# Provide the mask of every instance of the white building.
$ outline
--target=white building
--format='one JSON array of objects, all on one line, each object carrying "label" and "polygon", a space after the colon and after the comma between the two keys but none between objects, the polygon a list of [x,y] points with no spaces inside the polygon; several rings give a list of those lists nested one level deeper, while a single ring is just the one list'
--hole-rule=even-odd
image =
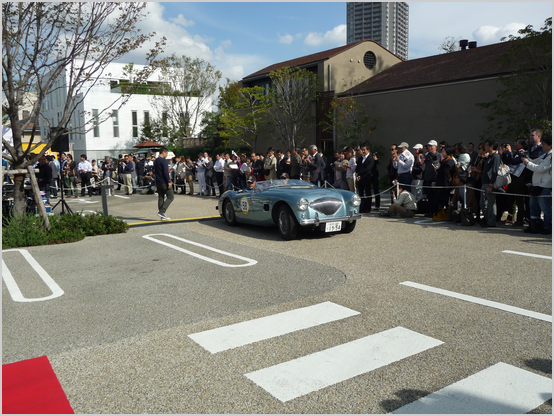
[{"label": "white building", "polygon": [[[69,138],[69,151],[78,157],[82,154],[86,154],[89,160],[102,158],[137,151],[132,148],[137,142],[142,123],[162,116],[152,104],[152,89],[148,87],[142,88],[133,94],[124,105],[120,108],[121,89],[129,80],[123,68],[128,64],[120,63],[110,63],[105,70],[104,74],[82,100],[84,91],[76,95],[76,101],[81,101],[71,119],[70,128],[78,128],[82,133],[70,133]],[[65,70],[56,82],[55,86],[43,102],[40,127],[42,137],[46,138],[51,127],[57,127],[62,116],[67,94],[67,84],[69,80],[69,71]],[[147,84],[153,88],[157,87],[160,80],[159,72],[156,72],[148,78]],[[206,100],[205,110],[211,110],[211,100]],[[141,70],[143,66],[134,64],[134,70]],[[198,126],[191,134],[195,137],[199,131]]]},{"label": "white building", "polygon": [[404,60],[408,60],[409,10],[408,4],[404,2],[347,2],[347,44],[355,43],[364,40],[373,40]]}]

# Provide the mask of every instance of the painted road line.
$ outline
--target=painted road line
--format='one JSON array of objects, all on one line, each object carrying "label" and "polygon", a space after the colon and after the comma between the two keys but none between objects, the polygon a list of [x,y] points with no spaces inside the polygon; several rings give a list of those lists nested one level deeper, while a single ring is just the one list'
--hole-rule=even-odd
[{"label": "painted road line", "polygon": [[[233,268],[240,267],[246,267],[255,265],[258,261],[234,254],[233,254],[205,245],[188,240],[170,234],[161,233],[157,234],[144,235],[143,238],[166,246],[203,260],[220,266]],[[230,257],[245,261],[247,264],[231,264],[222,262],[193,252],[169,243],[153,238],[153,236],[165,236],[199,247]]]},{"label": "painted road line", "polygon": [[504,304],[497,302],[479,298],[450,291],[429,286],[408,281],[399,283],[403,285],[443,295],[470,302],[494,308],[513,313],[549,322],[552,322],[552,316]]},{"label": "painted road line", "polygon": [[51,291],[52,295],[46,297],[29,299],[24,297],[15,280],[3,259],[2,261],[2,277],[4,280],[7,288],[13,300],[17,302],[31,302],[48,300],[62,296],[64,292],[51,277],[32,256],[26,249],[9,249],[7,250],[3,250],[2,253],[13,251],[19,251],[21,254],[33,268]]},{"label": "painted road line", "polygon": [[391,329],[300,358],[250,373],[245,376],[283,402],[296,398],[382,367],[439,345],[443,342],[401,327]]},{"label": "painted road line", "polygon": [[539,258],[544,259],[552,260],[552,256],[539,255],[535,254],[520,252],[513,251],[509,250],[505,250],[501,252],[503,253],[512,254],[524,256]]},{"label": "painted road line", "polygon": [[402,407],[392,412],[396,414],[525,414],[552,398],[552,379],[503,363],[498,363],[469,377]]},{"label": "painted road line", "polygon": [[427,219],[425,220],[415,221],[414,224],[424,224],[428,225],[435,224],[439,224],[445,221],[435,221],[432,219]]},{"label": "painted road line", "polygon": [[115,194],[112,196],[126,199],[130,199],[131,198],[127,196],[115,195]]},{"label": "painted road line", "polygon": [[211,353],[216,353],[301,330],[354,316],[361,313],[331,302],[325,302],[318,304],[239,323],[189,335],[189,337]]},{"label": "painted road line", "polygon": [[90,204],[99,203],[99,201],[92,201],[84,199],[77,199],[72,201],[74,201],[74,202]]},{"label": "painted road line", "polygon": [[[215,216],[196,217],[184,218],[167,220],[163,220],[163,223],[176,222],[181,221],[192,221],[210,219],[214,219],[221,218],[220,214]],[[156,219],[158,220],[144,221],[145,222],[128,223],[129,226],[145,225],[150,224],[160,224],[162,221],[161,219]]]}]

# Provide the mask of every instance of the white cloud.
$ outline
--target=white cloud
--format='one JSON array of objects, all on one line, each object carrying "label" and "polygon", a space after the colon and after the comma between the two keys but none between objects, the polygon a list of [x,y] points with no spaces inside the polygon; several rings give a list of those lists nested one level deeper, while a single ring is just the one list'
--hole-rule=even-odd
[{"label": "white cloud", "polygon": [[294,38],[289,34],[282,36],[278,35],[279,38],[279,42],[285,44],[290,44],[293,42]]},{"label": "white cloud", "polygon": [[509,23],[503,27],[499,27],[484,25],[486,26],[481,26],[475,31],[472,34],[474,38],[478,43],[478,45],[485,45],[499,42],[501,38],[506,37],[509,35],[518,35],[518,31],[526,27],[526,25],[522,23],[515,23]]},{"label": "white cloud", "polygon": [[304,41],[306,45],[314,46],[318,46],[326,44],[335,44],[342,45],[346,43],[346,26],[345,24],[337,26],[323,35],[317,32],[312,32],[307,35]]},{"label": "white cloud", "polygon": [[232,41],[228,39],[229,40],[226,40],[222,41],[220,45],[224,48],[227,48],[231,46],[232,45]]},{"label": "white cloud", "polygon": [[184,14],[179,14],[177,18],[169,18],[170,21],[183,26],[183,27],[187,27],[194,26],[195,24],[195,22],[191,20],[186,19],[183,15]]}]

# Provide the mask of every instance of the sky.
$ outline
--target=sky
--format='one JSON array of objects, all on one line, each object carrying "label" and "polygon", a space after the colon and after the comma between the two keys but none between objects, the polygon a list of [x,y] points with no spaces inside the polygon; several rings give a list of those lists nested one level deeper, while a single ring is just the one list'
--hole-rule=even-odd
[{"label": "sky", "polygon": [[[223,81],[227,78],[236,81],[272,64],[319,52],[346,44],[346,2],[149,2],[147,8],[149,16],[139,25],[143,32],[155,31],[158,37],[164,36],[169,40],[165,53],[198,57],[209,62],[223,73]],[[512,34],[517,35],[518,30],[532,24],[536,30],[540,29],[547,18],[552,16],[552,2],[409,2],[409,60],[439,54],[439,47],[448,36],[476,41],[479,46],[500,42],[500,38]],[[119,61],[139,63],[144,60],[147,44],[143,49],[132,52]]]}]

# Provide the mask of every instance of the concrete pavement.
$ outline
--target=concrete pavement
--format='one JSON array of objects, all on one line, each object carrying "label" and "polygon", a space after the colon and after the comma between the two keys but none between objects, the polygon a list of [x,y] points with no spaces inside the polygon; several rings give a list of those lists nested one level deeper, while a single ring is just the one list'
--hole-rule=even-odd
[{"label": "concrete pavement", "polygon": [[[524,234],[521,229],[462,227],[449,223],[433,223],[419,216],[409,220],[383,218],[366,213],[352,234],[303,233],[298,240],[283,242],[275,229],[250,226],[228,227],[222,219],[179,221],[188,218],[216,217],[216,198],[177,195],[167,214],[176,221],[162,222],[157,219],[157,196],[134,195],[128,198],[109,197],[109,211],[131,223],[140,223],[125,234],[94,237],[76,243],[27,249],[66,293],[45,302],[15,303],[3,285],[3,363],[47,354],[75,412],[80,413],[386,413],[502,363],[551,380],[552,322],[523,314],[522,310],[552,316],[552,238]],[[393,358],[378,368],[315,389],[291,400],[281,401],[269,387],[263,387],[245,375],[321,353],[401,327],[415,337],[402,341],[412,346],[425,336],[440,343],[402,358]],[[319,305],[327,301],[350,309],[358,314],[211,354],[189,335]],[[46,296],[37,281],[14,274],[27,296]],[[98,197],[68,200],[73,210],[101,210]],[[406,285],[406,281],[490,302],[482,304]],[[548,395],[541,392],[537,404],[525,411],[552,413]],[[3,254],[9,268],[27,267],[16,253]],[[387,342],[370,354],[377,360],[378,350],[393,351]],[[237,266],[230,267],[208,262],[205,258]],[[245,259],[257,261],[250,267]]]}]

